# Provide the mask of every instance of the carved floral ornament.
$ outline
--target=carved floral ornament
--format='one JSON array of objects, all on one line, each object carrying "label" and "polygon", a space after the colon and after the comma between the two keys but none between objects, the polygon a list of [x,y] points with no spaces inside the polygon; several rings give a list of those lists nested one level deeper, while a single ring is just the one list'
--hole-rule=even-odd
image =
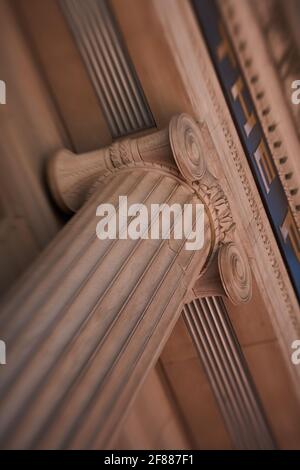
[{"label": "carved floral ornament", "polygon": [[157,131],[145,136],[119,140],[107,147],[81,155],[76,155],[65,149],[56,153],[49,163],[48,172],[48,177],[51,190],[56,201],[63,210],[69,212],[76,212],[104,180],[116,172],[125,171],[141,167],[150,171],[159,171],[176,177],[181,183],[189,186],[203,203],[210,222],[214,238],[213,245],[209,259],[205,267],[199,275],[202,279],[211,270],[210,265],[218,265],[218,282],[224,286],[215,293],[226,296],[234,303],[246,302],[250,300],[252,290],[251,273],[248,261],[241,249],[237,247],[233,239],[235,225],[228,199],[218,181],[209,169],[208,157],[213,148],[212,140],[208,129],[205,123],[197,123],[193,118],[186,114],[180,114],[172,117],[167,129]]}]

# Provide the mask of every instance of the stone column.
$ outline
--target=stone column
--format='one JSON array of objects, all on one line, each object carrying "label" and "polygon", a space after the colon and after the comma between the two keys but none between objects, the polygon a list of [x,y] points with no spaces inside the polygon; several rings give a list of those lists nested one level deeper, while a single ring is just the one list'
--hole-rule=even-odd
[{"label": "stone column", "polygon": [[235,335],[222,297],[216,296],[211,296],[203,298],[196,298],[184,306],[183,315],[201,361],[208,377],[217,402],[234,446],[234,448],[242,450],[247,449],[274,449],[276,446],[248,368],[241,348]]},{"label": "stone column", "polygon": [[[59,158],[65,158],[65,152],[56,157],[50,175],[57,199],[67,207],[81,208],[22,279],[4,303],[0,319],[1,337],[7,344],[7,365],[1,367],[0,394],[0,439],[2,448],[100,448],[109,447],[111,439],[149,369],[155,362],[182,309],[188,293],[212,258],[220,243],[227,239],[233,227],[228,203],[222,189],[206,167],[205,160],[205,131],[185,114],[172,119],[169,130],[159,133],[159,141],[165,144],[157,146],[157,135],[139,142],[135,139],[125,141],[93,154],[91,159],[100,159],[98,170],[91,174],[84,170],[79,156],[74,156],[74,169],[69,161],[64,170]],[[120,212],[119,195],[127,196],[128,204],[143,203],[148,209],[151,204],[205,204],[204,244],[200,250],[186,250],[185,239],[175,239],[172,226],[171,239],[131,238],[124,239],[121,235],[132,219],[122,221],[117,239],[99,240],[96,235],[97,218],[96,211],[99,204],[110,203]],[[143,229],[148,232],[154,222],[155,216]]]}]

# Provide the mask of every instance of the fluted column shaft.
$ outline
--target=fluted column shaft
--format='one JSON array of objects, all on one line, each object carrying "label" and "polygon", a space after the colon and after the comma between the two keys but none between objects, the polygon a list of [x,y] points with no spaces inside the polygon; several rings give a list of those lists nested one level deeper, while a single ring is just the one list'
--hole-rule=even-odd
[{"label": "fluted column shaft", "polygon": [[225,306],[221,297],[210,296],[205,298],[197,298],[185,305],[183,311],[183,315],[211,384],[214,393],[235,448],[240,449],[273,449],[275,446],[273,438],[265,418],[261,404],[253,383],[244,357],[235,335]]},{"label": "fluted column shaft", "polygon": [[1,368],[0,395],[0,432],[1,448],[101,448],[109,446],[112,435],[133,398],[147,371],[157,358],[181,311],[186,294],[211,252],[213,235],[209,219],[205,217],[204,248],[194,251],[185,250],[185,240],[170,239],[115,239],[99,240],[96,235],[96,207],[102,203],[110,203],[117,209],[119,195],[127,195],[129,204],[142,203],[149,208],[151,204],[202,203],[195,191],[180,178],[151,164],[114,171],[101,180],[88,201],[41,256],[7,299],[3,307],[0,321],[1,335],[7,346],[7,365]]}]

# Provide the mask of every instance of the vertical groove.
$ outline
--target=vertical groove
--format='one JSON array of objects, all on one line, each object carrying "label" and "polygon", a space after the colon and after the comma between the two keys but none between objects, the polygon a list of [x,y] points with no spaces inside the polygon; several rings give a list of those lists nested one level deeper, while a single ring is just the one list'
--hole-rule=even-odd
[{"label": "vertical groove", "polygon": [[194,317],[191,304],[187,304],[184,308],[184,318],[193,340],[201,360],[205,366],[205,369],[225,421],[233,441],[238,449],[244,448],[244,444],[241,440],[241,436],[237,432],[238,427],[236,423],[236,419],[226,393],[221,374],[220,375],[215,365],[215,361],[208,346],[208,340],[199,323]]},{"label": "vertical groove", "polygon": [[267,423],[254,385],[247,367],[246,362],[230,321],[222,297],[209,297],[202,299],[197,299],[184,307],[183,313],[185,321],[212,386],[212,388],[234,445],[240,449],[273,449],[275,445]]},{"label": "vertical groove", "polygon": [[87,69],[94,87],[113,137],[115,138],[155,126],[154,120],[135,71],[126,50],[114,19],[106,0],[60,0],[61,6]]},{"label": "vertical groove", "polygon": [[228,371],[224,367],[223,359],[218,349],[218,344],[216,344],[205,319],[204,315],[199,315],[196,306],[197,306],[201,312],[202,307],[197,302],[193,302],[192,304],[194,311],[194,321],[197,325],[201,325],[202,333],[202,339],[204,335],[208,344],[210,357],[211,356],[214,360],[216,372],[222,379],[222,385],[223,399],[228,402],[231,410],[232,423],[234,427],[236,436],[239,436],[239,445],[243,448],[248,448],[247,437],[243,428],[241,433],[237,431],[241,429],[242,419],[240,415],[240,410],[238,406],[232,385],[228,379]]},{"label": "vertical groove", "polygon": [[257,427],[260,431],[259,436],[260,441],[263,441],[264,446],[267,448],[273,445],[273,444],[263,412],[255,388],[239,343],[229,319],[224,303],[221,297],[218,298],[214,297],[211,299],[207,299],[208,302],[213,302],[214,306],[212,309],[217,317],[216,321],[220,322],[220,326],[223,327],[223,332],[226,338],[227,343],[235,364],[236,370],[242,384],[243,392],[247,397],[249,409],[253,416]]},{"label": "vertical groove", "polygon": [[269,430],[263,411],[261,404],[256,391],[244,356],[226,310],[222,297],[213,297],[212,299],[215,306],[215,310],[222,325],[230,348],[235,358],[236,366],[249,401],[249,404],[253,411],[257,423],[257,427],[260,431],[260,439],[263,439],[265,447],[268,448],[274,446],[274,442]]},{"label": "vertical groove", "polygon": [[226,371],[229,383],[234,391],[234,399],[239,411],[241,425],[241,429],[247,436],[247,445],[251,448],[255,448],[259,447],[259,443],[253,430],[252,425],[252,417],[249,413],[247,400],[244,399],[244,389],[240,387],[239,381],[237,378],[236,369],[232,362],[232,358],[228,352],[228,346],[224,340],[224,334],[220,333],[219,325],[218,322],[214,322],[214,311],[207,302],[207,299],[200,299],[200,303],[202,307],[202,312],[199,312],[200,316],[203,311],[210,326],[210,332],[214,338],[218,348],[218,352],[223,359],[223,366]]}]

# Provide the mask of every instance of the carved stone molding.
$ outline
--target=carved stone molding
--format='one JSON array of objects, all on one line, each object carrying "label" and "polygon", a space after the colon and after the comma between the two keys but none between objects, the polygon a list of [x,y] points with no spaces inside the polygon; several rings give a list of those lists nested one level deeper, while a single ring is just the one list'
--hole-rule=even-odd
[{"label": "carved stone molding", "polygon": [[199,184],[198,190],[209,209],[212,216],[215,229],[215,233],[217,238],[217,245],[220,243],[224,243],[229,240],[230,240],[234,232],[236,224],[235,224],[228,199],[222,188],[216,179],[209,173],[207,173],[204,181]]},{"label": "carved stone molding", "polygon": [[[272,0],[268,3],[259,1],[246,2],[242,5],[238,0],[219,1],[220,8],[226,22],[231,39],[257,110],[280,178],[296,223],[300,229],[300,192],[298,175],[300,170],[298,154],[300,149],[299,126],[298,106],[293,105],[291,101],[291,83],[300,76],[292,69],[300,66],[300,49],[295,57],[295,47],[292,43],[292,38],[287,26],[284,12],[286,4],[277,0]],[[286,62],[286,71],[291,70],[287,77],[282,76],[279,65],[283,66]],[[277,57],[278,65],[274,67],[273,60],[276,64],[275,56],[282,53],[282,57]],[[292,114],[297,122],[291,119]]]},{"label": "carved stone molding", "polygon": [[291,299],[286,285],[286,281],[276,255],[273,248],[273,245],[268,234],[263,220],[261,216],[260,209],[256,196],[254,193],[246,171],[245,171],[243,159],[238,150],[235,141],[235,137],[231,134],[230,125],[228,119],[226,118],[215,89],[211,81],[210,75],[206,67],[202,67],[202,71],[206,86],[215,112],[218,118],[235,166],[239,175],[246,196],[247,196],[254,220],[263,242],[270,264],[274,272],[278,287],[281,293],[282,298],[291,321],[295,330],[300,332],[298,314]]}]

